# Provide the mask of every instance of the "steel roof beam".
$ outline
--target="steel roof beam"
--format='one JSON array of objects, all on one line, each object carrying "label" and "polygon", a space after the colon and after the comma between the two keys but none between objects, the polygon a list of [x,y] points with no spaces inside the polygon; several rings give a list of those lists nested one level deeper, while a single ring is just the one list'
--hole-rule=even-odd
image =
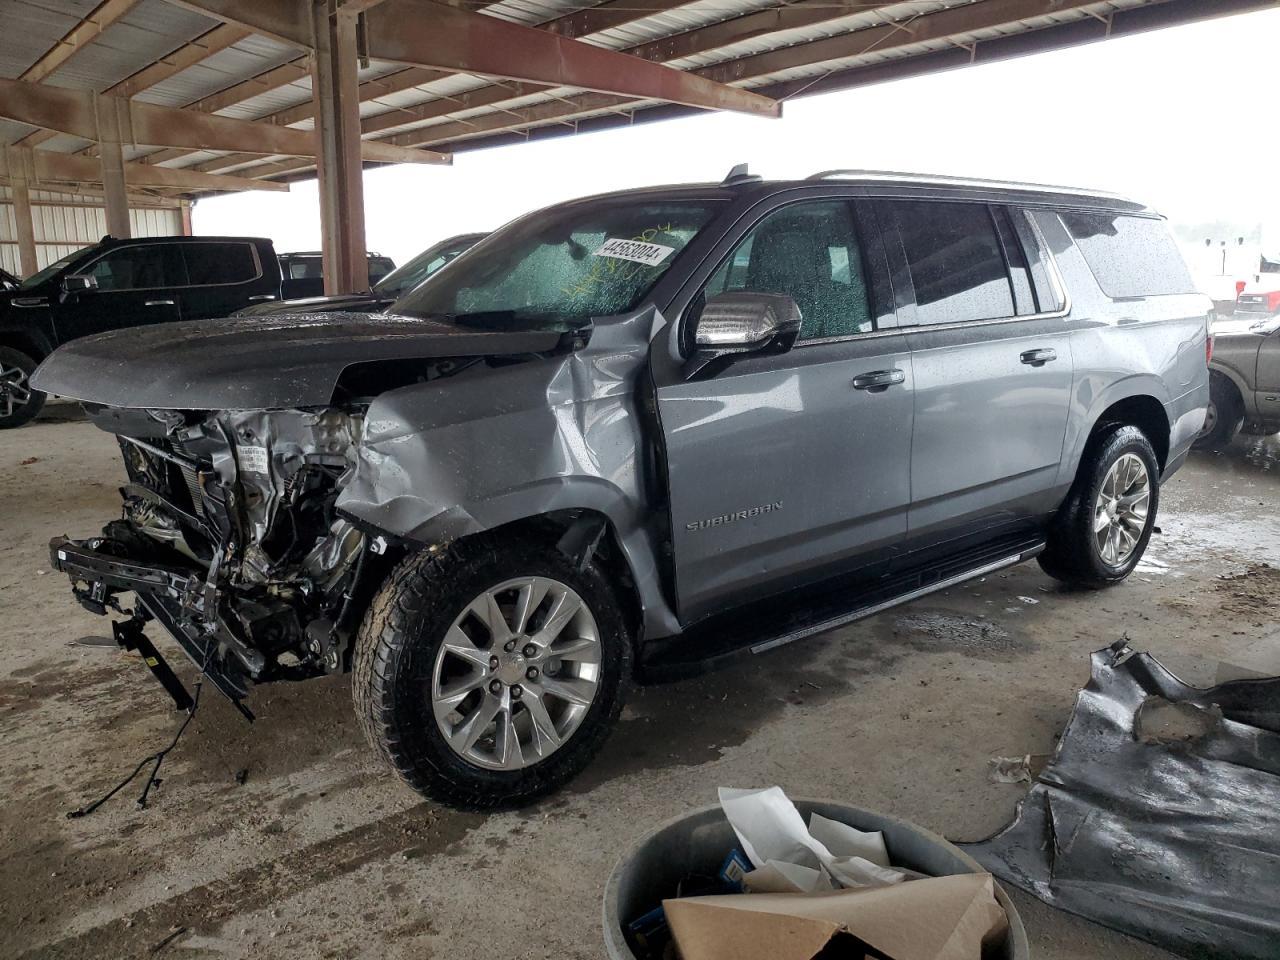
[{"label": "steel roof beam", "polygon": [[[105,110],[120,129],[120,142],[179,147],[201,150],[227,150],[273,155],[316,157],[316,137],[312,132],[165,107],[80,91],[55,88],[0,78],[0,117],[59,131],[103,143]],[[448,155],[404,149],[393,145],[361,142],[362,157],[369,161],[449,163]]]},{"label": "steel roof beam", "polygon": [[51,48],[47,51],[20,75],[19,79],[30,82],[40,82],[49,76],[78,51],[98,37],[102,32],[129,12],[139,0],[104,0],[84,17]]},{"label": "steel roof beam", "polygon": [[[758,94],[712,82],[688,73],[494,17],[423,0],[384,0],[363,15],[366,56],[392,63],[614,93],[702,108],[779,116],[780,104]],[[308,50],[313,45],[305,0],[177,0],[181,5],[249,28]]]},{"label": "steel roof beam", "polygon": [[[1026,18],[1095,5],[1096,0],[985,0],[917,16],[908,20],[878,25],[818,40],[796,44],[765,53],[736,58],[692,72],[721,83],[750,81],[792,67],[857,56],[872,52],[884,52],[986,28],[1002,26]],[[829,0],[802,0],[794,4],[744,16],[632,48],[631,53],[649,58],[685,57],[710,51],[770,30],[795,27],[847,15],[852,11],[832,7]],[[407,146],[445,142],[473,136],[515,130],[537,123],[569,121],[588,113],[626,108],[635,104],[629,98],[579,94],[554,103],[426,127],[386,138],[386,142]]]},{"label": "steel roof beam", "polygon": [[[105,94],[129,98],[163,81],[250,36],[252,32],[231,24],[220,24],[199,37],[181,46],[155,62],[105,90]],[[28,135],[19,141],[19,145],[33,147],[57,136],[57,131],[39,130]]]},{"label": "steel roof beam", "polygon": [[[8,180],[23,179],[33,188],[58,190],[48,184],[61,182],[102,185],[103,181],[102,167],[96,159],[17,147],[12,147],[0,152],[0,177]],[[123,168],[124,183],[132,188],[155,188],[200,191],[288,190],[288,184],[238,177],[163,168],[134,163],[124,163]]]}]

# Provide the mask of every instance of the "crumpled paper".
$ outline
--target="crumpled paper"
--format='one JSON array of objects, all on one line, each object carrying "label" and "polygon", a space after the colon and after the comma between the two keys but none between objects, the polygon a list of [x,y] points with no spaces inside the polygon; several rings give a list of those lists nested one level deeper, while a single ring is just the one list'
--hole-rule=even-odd
[{"label": "crumpled paper", "polygon": [[921,875],[891,866],[881,832],[866,832],[812,813],[808,826],[783,790],[776,786],[764,789],[719,788],[719,801],[746,855],[756,869],[744,876],[744,884],[752,893],[819,892],[843,888],[856,889],[889,886]]}]

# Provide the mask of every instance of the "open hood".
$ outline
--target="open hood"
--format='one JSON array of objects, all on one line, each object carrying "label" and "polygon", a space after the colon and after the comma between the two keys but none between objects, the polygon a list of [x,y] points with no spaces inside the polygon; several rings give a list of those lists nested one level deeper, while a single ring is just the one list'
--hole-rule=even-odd
[{"label": "open hood", "polygon": [[283,408],[329,404],[342,371],[353,364],[383,361],[536,353],[554,350],[562,338],[558,332],[500,332],[466,328],[440,322],[378,313],[339,313],[194,321],[126,328],[72,341],[49,356],[32,376],[32,386],[51,394],[114,407],[206,410]]}]

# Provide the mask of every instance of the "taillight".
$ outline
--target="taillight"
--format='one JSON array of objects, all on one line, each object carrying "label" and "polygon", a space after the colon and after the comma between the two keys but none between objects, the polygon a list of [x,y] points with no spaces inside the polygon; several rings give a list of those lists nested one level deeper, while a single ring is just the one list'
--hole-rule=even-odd
[{"label": "taillight", "polygon": [[1238,298],[1243,292],[1247,285],[1246,281],[1237,280],[1235,284],[1235,290]]},{"label": "taillight", "polygon": [[1208,334],[1206,340],[1206,364],[1208,365],[1212,359],[1214,347],[1214,335]]},{"label": "taillight", "polygon": [[1268,291],[1265,295],[1266,308],[1268,312],[1275,312],[1280,311],[1280,290]]}]

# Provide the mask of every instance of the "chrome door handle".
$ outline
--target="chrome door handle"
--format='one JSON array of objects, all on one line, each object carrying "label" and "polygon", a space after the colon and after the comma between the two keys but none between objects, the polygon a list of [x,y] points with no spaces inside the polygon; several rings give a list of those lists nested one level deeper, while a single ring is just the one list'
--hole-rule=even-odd
[{"label": "chrome door handle", "polygon": [[900,384],[905,381],[905,373],[899,369],[892,369],[868,372],[854,377],[851,385],[858,390],[882,391],[891,385]]},{"label": "chrome door handle", "polygon": [[247,298],[250,301],[272,301],[277,299],[276,295],[272,294],[266,294],[262,295],[254,295]]},{"label": "chrome door handle", "polygon": [[154,306],[170,306],[174,305],[174,301],[169,299],[164,300],[152,300],[146,301],[144,305],[149,307]]},{"label": "chrome door handle", "polygon": [[1024,351],[1020,356],[1021,363],[1032,366],[1038,367],[1056,359],[1057,355],[1055,350],[1051,348],[1042,348]]}]

